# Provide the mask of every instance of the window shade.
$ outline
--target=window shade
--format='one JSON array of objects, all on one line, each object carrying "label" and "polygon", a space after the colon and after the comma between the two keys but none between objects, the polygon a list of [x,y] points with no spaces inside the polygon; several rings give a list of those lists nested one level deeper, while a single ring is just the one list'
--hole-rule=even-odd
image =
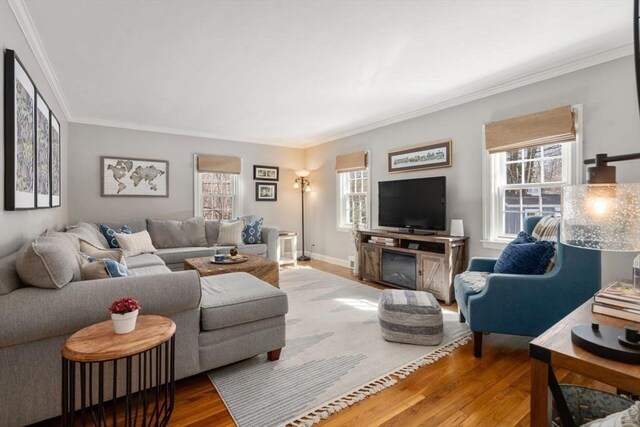
[{"label": "window shade", "polygon": [[336,156],[336,169],[337,173],[354,171],[363,170],[367,168],[367,155],[366,151],[360,151],[341,155]]},{"label": "window shade", "polygon": [[232,156],[206,155],[199,154],[197,157],[197,168],[198,172],[221,173],[240,174],[241,170],[241,158]]},{"label": "window shade", "polygon": [[500,121],[485,124],[486,149],[491,153],[495,153],[539,145],[572,141],[576,136],[573,112],[570,106],[564,106],[559,108]]}]

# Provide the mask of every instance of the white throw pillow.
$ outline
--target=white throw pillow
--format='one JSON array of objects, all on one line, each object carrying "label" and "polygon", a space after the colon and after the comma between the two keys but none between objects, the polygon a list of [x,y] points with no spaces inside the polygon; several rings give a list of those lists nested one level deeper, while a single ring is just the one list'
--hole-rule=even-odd
[{"label": "white throw pillow", "polygon": [[153,246],[151,238],[147,230],[131,234],[121,233],[116,233],[116,239],[121,249],[123,250],[125,257],[128,257],[144,253],[155,252],[156,248]]},{"label": "white throw pillow", "polygon": [[240,220],[235,221],[221,221],[220,224],[219,233],[217,243],[218,246],[238,246],[243,245],[242,232],[244,225],[244,221]]}]

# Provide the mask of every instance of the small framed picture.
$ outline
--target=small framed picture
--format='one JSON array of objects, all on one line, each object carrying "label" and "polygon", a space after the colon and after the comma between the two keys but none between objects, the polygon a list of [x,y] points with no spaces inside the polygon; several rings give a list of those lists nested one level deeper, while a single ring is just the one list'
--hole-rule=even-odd
[{"label": "small framed picture", "polygon": [[268,166],[254,165],[253,168],[253,180],[272,181],[279,181],[279,167],[272,166]]},{"label": "small framed picture", "polygon": [[440,140],[418,146],[405,148],[388,152],[388,173],[413,171],[437,168],[448,167],[452,167],[452,157],[451,153],[452,147],[452,140]]},{"label": "small framed picture", "polygon": [[277,183],[256,182],[256,201],[277,201]]}]

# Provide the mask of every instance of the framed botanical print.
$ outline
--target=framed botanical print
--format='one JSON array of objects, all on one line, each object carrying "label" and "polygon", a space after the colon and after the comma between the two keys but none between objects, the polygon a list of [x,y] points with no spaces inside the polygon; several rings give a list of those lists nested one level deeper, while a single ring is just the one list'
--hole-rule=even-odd
[{"label": "framed botanical print", "polygon": [[60,124],[52,112],[50,118],[51,129],[50,133],[51,149],[51,168],[50,178],[51,192],[51,207],[57,207],[61,206],[61,159]]},{"label": "framed botanical print", "polygon": [[277,201],[277,183],[261,182],[256,182],[256,201]]},{"label": "framed botanical print", "polygon": [[272,166],[268,166],[254,165],[253,168],[253,180],[270,181],[279,181],[279,167]]},{"label": "framed botanical print", "polygon": [[34,209],[36,205],[36,142],[35,137],[36,89],[34,84],[22,64],[13,50],[7,49],[5,53],[4,72],[5,85],[4,90],[5,126],[5,174],[4,187],[5,193],[4,210],[15,210]]},{"label": "framed botanical print", "polygon": [[51,171],[50,167],[51,157],[51,139],[50,110],[38,92],[36,92],[36,183],[36,208],[49,208],[51,204]]}]

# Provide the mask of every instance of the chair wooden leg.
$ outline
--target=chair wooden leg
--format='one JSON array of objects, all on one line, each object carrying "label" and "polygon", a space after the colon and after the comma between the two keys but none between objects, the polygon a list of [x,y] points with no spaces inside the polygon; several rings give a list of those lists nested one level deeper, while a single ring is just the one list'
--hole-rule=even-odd
[{"label": "chair wooden leg", "polygon": [[461,312],[463,311],[459,311],[459,322],[461,323],[465,323],[466,321],[466,320],[463,313]]},{"label": "chair wooden leg", "polygon": [[281,354],[281,350],[283,349],[276,349],[278,350],[273,350],[268,352],[267,354],[269,362],[270,361],[275,361],[279,359]]},{"label": "chair wooden leg", "polygon": [[474,356],[477,358],[481,358],[482,354],[482,345],[483,333],[474,331],[473,336]]}]

